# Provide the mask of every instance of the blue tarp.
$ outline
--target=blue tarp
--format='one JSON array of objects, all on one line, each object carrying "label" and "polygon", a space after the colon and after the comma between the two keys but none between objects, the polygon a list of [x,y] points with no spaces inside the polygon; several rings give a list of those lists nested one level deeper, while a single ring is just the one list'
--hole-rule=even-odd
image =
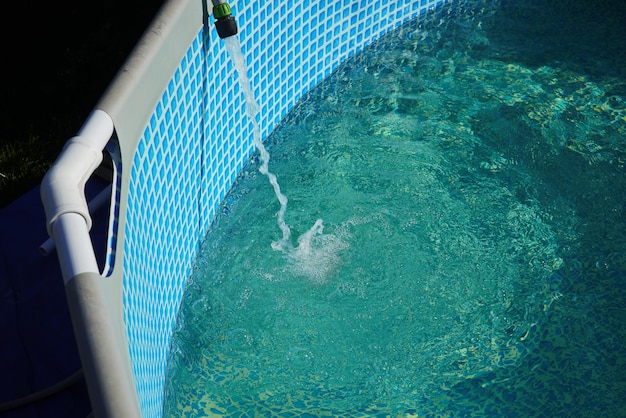
[{"label": "blue tarp", "polygon": [[[74,336],[62,278],[56,252],[46,257],[40,254],[39,246],[48,238],[45,225],[45,216],[39,193],[39,188],[35,188],[0,211],[0,348],[1,352],[0,369],[0,404],[41,391],[74,374],[82,368]],[[0,417],[32,418],[47,417],[85,417],[91,412],[91,408],[84,379],[79,379],[76,383],[56,394],[27,406],[4,412],[0,409]],[[93,241],[103,245],[105,236],[107,207],[94,215]],[[97,180],[88,184],[87,195],[92,196],[104,187]]]}]

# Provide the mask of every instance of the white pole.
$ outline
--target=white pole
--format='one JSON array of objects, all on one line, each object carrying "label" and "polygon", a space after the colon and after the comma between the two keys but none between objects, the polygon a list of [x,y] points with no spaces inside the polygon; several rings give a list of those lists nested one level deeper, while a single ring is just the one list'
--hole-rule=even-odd
[{"label": "white pole", "polygon": [[53,224],[53,235],[55,238],[58,255],[65,284],[72,278],[83,273],[98,273],[99,271],[87,225],[83,216],[77,213],[68,212],[61,215],[57,219]]}]

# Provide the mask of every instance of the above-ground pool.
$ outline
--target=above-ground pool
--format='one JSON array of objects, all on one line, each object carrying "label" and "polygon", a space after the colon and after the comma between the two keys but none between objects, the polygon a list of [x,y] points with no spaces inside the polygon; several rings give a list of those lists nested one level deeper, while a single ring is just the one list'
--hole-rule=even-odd
[{"label": "above-ground pool", "polygon": [[580,34],[567,10],[539,1],[480,2],[468,7],[441,6],[399,27],[347,61],[299,101],[266,140],[272,171],[289,200],[284,219],[294,235],[285,244],[275,219],[280,205],[255,156],[243,167],[204,240],[185,289],[172,340],[165,389],[164,416],[625,416],[624,343],[626,248],[626,141],[626,86],[624,57],[596,50],[594,33],[574,43],[565,33]]},{"label": "above-ground pool", "polygon": [[[573,416],[626,416],[626,290],[626,141],[626,4],[622,1],[579,0],[318,0],[232,1],[232,9],[240,29],[236,38],[221,40],[212,24],[231,9],[219,1],[167,0],[75,138],[70,140],[42,183],[42,199],[61,268],[94,417],[213,416]],[[83,187],[98,167],[110,184],[97,199],[110,202],[106,243],[96,242]],[[244,55],[234,64],[228,51],[238,44]]]}]

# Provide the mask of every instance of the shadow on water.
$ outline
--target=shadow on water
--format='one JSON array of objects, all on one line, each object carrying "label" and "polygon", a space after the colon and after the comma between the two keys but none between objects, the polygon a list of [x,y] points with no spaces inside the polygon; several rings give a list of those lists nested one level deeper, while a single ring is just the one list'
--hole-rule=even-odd
[{"label": "shadow on water", "polygon": [[498,12],[486,30],[491,43],[500,53],[503,60],[511,60],[532,67],[556,64],[572,66],[590,76],[609,77],[626,77],[626,37],[624,33],[624,25],[626,21],[626,2],[618,0],[609,1],[595,0],[531,0],[527,1],[503,0]]}]

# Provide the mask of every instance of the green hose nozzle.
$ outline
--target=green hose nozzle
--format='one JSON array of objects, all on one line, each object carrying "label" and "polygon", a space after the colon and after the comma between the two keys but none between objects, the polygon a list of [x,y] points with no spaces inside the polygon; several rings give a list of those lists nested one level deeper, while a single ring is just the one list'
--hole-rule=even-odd
[{"label": "green hose nozzle", "polygon": [[219,37],[223,39],[234,35],[238,33],[238,29],[229,4],[225,2],[218,2],[221,0],[214,0],[213,15],[215,19],[215,26]]},{"label": "green hose nozzle", "polygon": [[227,3],[220,3],[222,4],[218,4],[213,7],[213,14],[215,19],[219,19],[230,16],[232,15],[232,11],[230,5]]}]

